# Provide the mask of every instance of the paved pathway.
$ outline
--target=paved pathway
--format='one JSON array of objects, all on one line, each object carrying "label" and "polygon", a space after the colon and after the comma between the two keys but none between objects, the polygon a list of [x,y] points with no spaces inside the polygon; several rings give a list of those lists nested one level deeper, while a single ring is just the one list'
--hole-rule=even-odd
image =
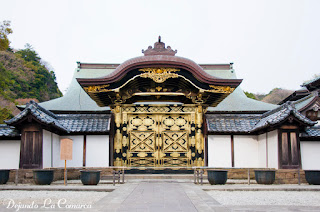
[{"label": "paved pathway", "polygon": [[184,182],[173,181],[165,181],[161,180],[157,181],[151,180],[145,180],[143,181],[139,181],[128,183],[112,192],[111,194],[102,199],[97,203],[93,205],[93,210],[98,211],[116,211],[123,212],[128,211],[155,212],[160,211],[164,212],[179,211],[194,212],[192,211],[215,212],[244,211],[248,212],[261,211],[285,211],[320,211],[320,207],[304,206],[276,206],[272,205],[264,206],[259,205],[239,206],[226,206],[222,205],[203,190],[211,186],[202,186]]},{"label": "paved pathway", "polygon": [[130,186],[120,188],[114,191],[109,195],[102,199],[93,206],[94,210],[103,211],[116,211],[123,212],[127,211],[134,212],[132,211],[163,212],[177,212],[181,211],[185,212],[206,211],[230,211],[223,206],[222,206],[205,192],[200,186],[197,186],[190,183],[179,183],[175,181],[144,181],[131,184],[125,184]]},{"label": "paved pathway", "polygon": [[[301,190],[306,190],[316,192],[315,194],[319,192],[319,186],[301,185],[271,185],[267,186],[259,185],[228,185],[218,186],[204,185],[202,186],[181,180],[130,180],[129,182],[114,187],[110,185],[100,185],[97,187],[106,188],[115,188],[115,190],[104,197],[94,204],[92,209],[82,211],[117,211],[121,212],[128,211],[132,212],[137,211],[142,211],[153,212],[162,211],[166,212],[177,211],[191,212],[196,211],[216,211],[220,212],[237,211],[284,211],[320,211],[320,207],[310,206],[303,206],[255,205],[223,205],[203,190],[210,190],[211,192],[224,190],[231,191],[239,191],[246,192],[247,190],[256,191]],[[21,211],[65,211],[63,210],[50,209],[40,210],[22,210]],[[81,184],[73,186],[68,186],[69,189],[75,189],[84,188]],[[6,209],[4,206],[0,206],[0,211],[16,211]],[[29,190],[37,188],[35,185],[29,185]],[[60,187],[53,185],[51,189],[57,189]],[[19,188],[23,189],[23,185]]]}]

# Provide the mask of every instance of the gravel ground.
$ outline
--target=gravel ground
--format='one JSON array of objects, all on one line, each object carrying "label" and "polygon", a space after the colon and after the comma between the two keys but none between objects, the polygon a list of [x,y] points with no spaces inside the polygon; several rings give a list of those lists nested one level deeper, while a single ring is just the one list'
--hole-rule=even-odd
[{"label": "gravel ground", "polygon": [[320,192],[314,191],[208,191],[208,194],[216,200],[223,205],[284,205],[305,206],[320,206]]},{"label": "gravel ground", "polygon": [[83,207],[90,207],[96,202],[110,193],[108,192],[91,192],[69,191],[15,191],[9,190],[11,191],[0,191],[0,205],[11,208],[18,207],[18,205],[30,205],[35,209],[40,208],[43,206],[48,207],[53,207],[58,208],[59,206],[64,207],[76,207],[83,204]]}]

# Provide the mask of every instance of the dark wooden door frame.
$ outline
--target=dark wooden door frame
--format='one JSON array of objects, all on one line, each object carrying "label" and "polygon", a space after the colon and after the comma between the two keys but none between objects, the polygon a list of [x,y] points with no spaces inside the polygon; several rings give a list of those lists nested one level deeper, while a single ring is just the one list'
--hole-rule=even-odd
[{"label": "dark wooden door frame", "polygon": [[[300,147],[299,130],[297,129],[291,128],[293,129],[279,129],[278,132],[278,161],[279,169],[294,169],[301,168],[301,154]],[[288,149],[288,163],[290,164],[286,165],[282,164],[282,152],[283,154],[282,147],[282,137],[283,133],[286,133],[287,135]],[[298,158],[298,165],[293,165],[292,162],[292,155],[291,137],[291,133],[295,133],[296,137],[297,147],[296,153]]]},{"label": "dark wooden door frame", "polygon": [[[43,168],[43,131],[41,127],[37,124],[28,124],[22,129],[21,134],[21,140],[20,157],[19,168],[22,169],[39,169]],[[38,161],[33,161],[36,157]],[[37,162],[34,165],[33,162]]]}]

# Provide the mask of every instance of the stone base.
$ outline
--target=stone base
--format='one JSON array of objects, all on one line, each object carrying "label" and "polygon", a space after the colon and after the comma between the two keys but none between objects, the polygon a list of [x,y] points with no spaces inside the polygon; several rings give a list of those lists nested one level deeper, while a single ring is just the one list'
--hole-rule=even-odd
[{"label": "stone base", "polygon": [[[275,184],[298,184],[298,170],[294,169],[276,169],[276,175]],[[88,169],[93,170],[101,170],[101,179],[104,176],[111,176],[113,169],[108,167],[100,168],[102,167],[95,168],[91,168],[87,167],[85,168],[68,168],[68,180],[80,180],[80,170]],[[235,179],[248,180],[248,168],[235,168],[231,169],[226,168],[222,169],[228,171],[228,179]],[[33,175],[33,169],[19,169],[18,174],[18,178],[17,183],[21,183],[24,184],[28,183],[30,184],[34,184]],[[158,174],[193,174],[193,169],[176,169],[172,171],[171,169],[172,173],[160,173],[161,171],[159,170],[154,173],[138,173],[141,174],[156,174],[158,171]],[[60,180],[64,179],[64,168],[52,168],[55,170],[54,177],[54,181]],[[16,170],[11,170],[10,173],[8,182],[16,182]],[[305,176],[305,172],[302,170],[300,170],[300,183],[307,183]],[[249,169],[250,175],[250,180],[255,180],[255,176],[254,171],[256,169],[251,168]],[[204,175],[207,175],[206,169]],[[128,172],[126,169],[125,173],[128,174]],[[136,177],[140,179],[142,177]],[[129,178],[132,179],[132,177]]]}]

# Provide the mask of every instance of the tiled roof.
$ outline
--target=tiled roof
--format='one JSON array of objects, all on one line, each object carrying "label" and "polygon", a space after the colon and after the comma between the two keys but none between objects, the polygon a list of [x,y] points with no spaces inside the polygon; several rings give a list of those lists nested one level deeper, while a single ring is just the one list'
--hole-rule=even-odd
[{"label": "tiled roof", "polygon": [[320,127],[318,126],[316,127],[310,127],[306,128],[304,133],[301,134],[301,137],[308,138],[308,137],[311,138],[320,137]]},{"label": "tiled roof", "polygon": [[68,114],[64,115],[60,114],[61,115],[57,115],[60,123],[71,132],[108,132],[109,130],[109,124],[110,114]]},{"label": "tiled roof", "polygon": [[11,125],[12,125],[25,117],[29,114],[30,114],[39,121],[44,124],[46,124],[57,128],[63,131],[67,131],[68,132],[69,130],[60,124],[58,120],[56,115],[40,106],[35,102],[33,101],[29,101],[31,102],[27,104],[25,109],[17,115],[11,119],[7,121],[5,121],[6,124]]},{"label": "tiled roof", "polygon": [[302,86],[307,86],[315,82],[320,81],[320,76],[315,78],[311,80],[309,80],[309,81],[302,84]]},{"label": "tiled roof", "polygon": [[262,114],[262,116],[260,120],[255,126],[252,130],[253,131],[254,131],[270,126],[280,123],[285,120],[291,115],[292,115],[299,120],[307,125],[311,126],[317,123],[313,121],[312,121],[297,111],[292,102],[287,102],[276,109]]},{"label": "tiled roof", "polygon": [[210,132],[222,132],[226,133],[231,132],[236,132],[247,133],[251,131],[251,130],[258,121],[261,115],[257,115],[253,114],[252,115],[242,114],[208,114],[206,115],[208,126],[209,133]]},{"label": "tiled roof", "polygon": [[300,111],[304,109],[305,109],[306,106],[307,108],[310,103],[311,105],[313,101],[314,102],[317,97],[317,96],[312,93],[311,94],[293,102],[293,105],[294,103],[296,109]]},{"label": "tiled roof", "polygon": [[20,132],[16,129],[15,128],[4,124],[0,124],[0,137],[18,137],[20,136]]},{"label": "tiled roof", "polygon": [[[288,102],[275,109],[263,114],[206,114],[208,128],[209,132],[230,133],[251,133],[280,123],[286,120],[291,115],[308,126],[311,126],[317,123],[308,119],[296,110],[292,102]],[[31,101],[22,112],[10,120],[5,122],[9,125],[13,125],[24,117],[30,114],[42,123],[47,124],[51,126],[56,127],[65,132],[74,133],[103,133],[109,131],[110,114],[55,114],[43,108],[36,103]]]},{"label": "tiled roof", "polygon": [[45,109],[33,101],[27,104],[25,109],[16,116],[5,122],[9,125],[13,125],[20,120],[29,114],[30,114],[35,118],[44,124],[46,124],[68,133],[73,132],[109,132],[109,124],[110,114],[55,114]]},{"label": "tiled roof", "polygon": [[231,132],[238,133],[249,133],[275,125],[280,123],[286,120],[292,114],[295,118],[309,126],[316,124],[316,122],[311,121],[296,110],[294,106],[291,102],[288,102],[275,109],[265,113],[261,115],[257,114],[208,114],[206,115],[208,127],[209,132],[214,132],[227,133]]}]

